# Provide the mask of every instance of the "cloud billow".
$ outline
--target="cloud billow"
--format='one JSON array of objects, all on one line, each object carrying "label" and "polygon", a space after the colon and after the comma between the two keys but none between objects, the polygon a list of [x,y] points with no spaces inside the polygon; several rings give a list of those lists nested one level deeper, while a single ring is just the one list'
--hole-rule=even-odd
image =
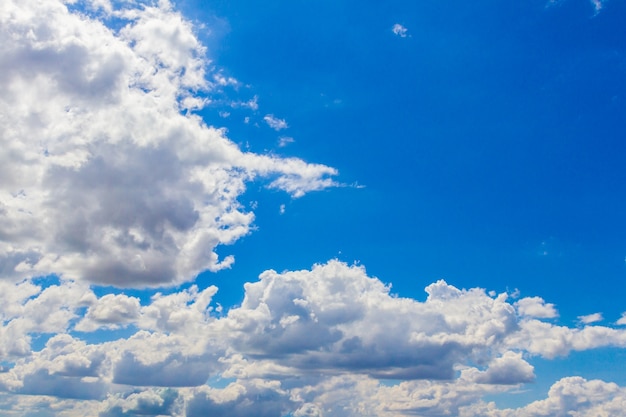
[{"label": "cloud billow", "polygon": [[111,30],[95,17],[69,10],[62,2],[8,1],[1,17],[0,112],[0,139],[3,145],[0,152],[0,268],[4,278],[19,278],[56,273],[68,278],[124,287],[159,286],[193,279],[200,271],[227,268],[233,261],[233,257],[218,258],[215,247],[231,243],[248,233],[255,215],[244,210],[237,200],[249,182],[263,176],[271,179],[270,187],[281,189],[295,196],[334,185],[335,169],[322,165],[243,152],[219,129],[208,126],[192,112],[206,102],[198,92],[216,88],[207,75],[209,63],[191,25],[166,2],[109,10],[109,16],[125,23],[119,31]]},{"label": "cloud billow", "polygon": [[[200,289],[196,286],[166,294],[156,293],[148,302],[123,294],[97,296],[86,283],[65,281],[43,288],[28,281],[13,284],[3,281],[5,297],[0,309],[4,322],[0,344],[0,359],[12,365],[0,373],[0,391],[31,396],[52,396],[56,408],[64,404],[73,411],[68,415],[80,415],[84,400],[103,415],[145,407],[178,416],[217,413],[246,416],[262,409],[268,415],[313,415],[348,416],[363,415],[362,410],[372,410],[373,415],[398,416],[411,414],[481,416],[488,410],[495,416],[541,416],[540,410],[559,410],[559,393],[567,394],[570,385],[593,399],[577,406],[596,411],[619,404],[626,395],[617,385],[568,378],[557,383],[549,398],[515,410],[501,410],[480,401],[484,395],[508,391],[534,380],[534,368],[529,361],[536,356],[547,358],[574,350],[626,345],[626,331],[593,325],[572,328],[559,326],[532,315],[557,314],[553,307],[537,297],[513,300],[506,294],[495,295],[478,288],[463,291],[441,280],[426,287],[427,298],[423,301],[392,295],[389,286],[368,275],[363,267],[331,261],[308,270],[282,272],[265,271],[257,281],[245,284],[244,303],[219,314],[213,304],[216,286]],[[129,335],[109,341],[88,342],[78,337],[87,334],[125,328]],[[43,350],[30,350],[31,337],[52,333]],[[16,350],[14,341],[21,341],[21,349]],[[601,398],[592,393],[599,389],[603,392]],[[557,348],[554,335],[560,335]],[[216,378],[224,383],[212,385]]]}]

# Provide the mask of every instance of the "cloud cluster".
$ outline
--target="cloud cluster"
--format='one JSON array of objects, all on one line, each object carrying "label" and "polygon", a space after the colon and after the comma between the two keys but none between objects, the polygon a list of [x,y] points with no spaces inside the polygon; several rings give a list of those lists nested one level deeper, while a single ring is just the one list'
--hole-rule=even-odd
[{"label": "cloud cluster", "polygon": [[[8,0],[0,10],[0,212],[0,270],[3,278],[21,279],[27,277],[55,273],[67,278],[120,286],[159,286],[193,279],[200,271],[226,268],[234,261],[231,255],[219,260],[215,247],[231,243],[249,232],[254,215],[244,210],[237,199],[245,189],[245,183],[266,176],[270,187],[284,190],[295,197],[334,185],[335,169],[298,160],[243,152],[225,136],[224,130],[208,126],[193,111],[204,106],[212,89],[220,88],[221,83],[208,81],[209,63],[191,25],[166,1],[142,4],[128,3],[116,8],[106,1],[65,4],[60,1]],[[106,23],[113,20],[120,29],[111,29]]]},{"label": "cloud cluster", "polygon": [[[511,411],[480,400],[486,395],[504,392],[534,380],[534,368],[529,361],[536,355],[549,356],[604,346],[626,346],[626,331],[591,325],[573,328],[563,327],[535,317],[556,314],[552,306],[536,296],[512,301],[507,294],[491,295],[482,289],[461,290],[441,280],[426,287],[425,301],[396,297],[383,282],[366,274],[365,268],[332,261],[308,270],[283,272],[265,271],[256,282],[246,283],[243,304],[221,313],[211,304],[217,288],[212,286],[202,290],[194,286],[168,294],[156,293],[148,302],[123,294],[108,294],[98,297],[87,285],[66,280],[44,287],[28,280],[3,288],[9,295],[0,306],[4,333],[13,332],[11,337],[2,337],[0,360],[9,366],[0,373],[0,390],[5,392],[5,406],[17,410],[27,398],[47,398],[46,407],[68,407],[67,415],[194,415],[337,416],[401,416],[406,415],[515,416],[564,415],[575,410],[580,417],[618,408],[626,399],[626,391],[614,384],[568,377],[556,383],[546,399]],[[52,334],[42,350],[33,351],[28,343],[45,334]],[[89,342],[91,334],[125,331],[121,337],[111,333],[109,341]],[[76,399],[93,403],[91,414],[71,406]],[[11,340],[22,340],[21,350],[11,345]]]}]

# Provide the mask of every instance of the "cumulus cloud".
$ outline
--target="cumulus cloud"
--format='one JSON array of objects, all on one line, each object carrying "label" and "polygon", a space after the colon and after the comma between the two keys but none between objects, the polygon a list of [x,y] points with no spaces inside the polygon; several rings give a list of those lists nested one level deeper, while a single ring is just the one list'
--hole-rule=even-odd
[{"label": "cumulus cloud", "polygon": [[526,297],[516,302],[515,305],[520,315],[525,316],[539,318],[554,318],[558,316],[557,312],[554,305],[546,302],[541,297]]},{"label": "cumulus cloud", "polygon": [[594,313],[587,315],[579,316],[578,319],[582,324],[589,324],[599,322],[603,320],[603,316],[602,313]]},{"label": "cumulus cloud", "polygon": [[558,356],[565,356],[572,351],[582,351],[602,347],[626,347],[626,331],[602,326],[584,326],[580,328],[571,328],[535,320],[521,320],[519,324],[520,330],[507,336],[506,345],[516,349],[522,349],[531,354],[551,359]]},{"label": "cumulus cloud", "polygon": [[164,285],[193,279],[200,271],[224,269],[232,264],[233,257],[218,258],[215,247],[233,242],[248,233],[255,214],[245,211],[237,201],[248,181],[267,176],[271,187],[281,189],[295,196],[334,185],[335,169],[325,166],[243,152],[224,135],[226,131],[208,126],[191,111],[205,105],[199,90],[207,94],[221,82],[209,81],[209,61],[190,24],[166,1],[111,8],[107,2],[100,7],[123,24],[120,30],[109,29],[96,14],[78,12],[59,1],[7,1],[0,12],[0,132],[0,270],[5,278],[14,279],[56,273],[68,279],[80,279],[123,287]]},{"label": "cumulus cloud", "polygon": [[90,305],[85,316],[80,323],[75,326],[75,330],[80,331],[93,331],[99,328],[105,328],[116,329],[132,321],[138,317],[140,308],[139,299],[135,297],[129,297],[123,294],[115,295],[111,294],[107,294]]},{"label": "cumulus cloud", "polygon": [[505,352],[503,356],[495,359],[490,363],[486,371],[478,373],[475,380],[479,383],[496,384],[502,384],[507,385],[531,382],[534,380],[534,367],[524,360],[521,353],[510,352]]},{"label": "cumulus cloud", "polygon": [[[211,286],[201,290],[195,285],[166,294],[158,293],[145,301],[123,294],[97,296],[82,282],[61,281],[43,288],[30,281],[18,282],[0,307],[4,320],[3,331],[16,331],[26,346],[19,354],[10,350],[9,338],[4,338],[0,360],[7,365],[0,374],[0,392],[52,399],[31,408],[64,407],[68,415],[89,415],[75,401],[86,401],[103,416],[132,415],[247,415],[351,416],[372,414],[378,416],[435,415],[484,416],[510,416],[558,415],[571,407],[557,398],[571,388],[591,397],[582,405],[590,410],[603,410],[606,403],[621,404],[624,390],[616,386],[573,380],[559,381],[547,399],[516,410],[498,409],[492,404],[480,402],[485,395],[504,392],[534,380],[533,356],[549,357],[604,346],[626,346],[626,331],[593,325],[570,328],[540,320],[520,306],[542,306],[547,303],[534,298],[530,302],[511,301],[506,294],[494,294],[481,289],[459,289],[441,280],[426,287],[425,301],[393,296],[385,283],[368,275],[363,267],[332,261],[302,271],[264,272],[257,281],[246,283],[243,304],[219,314],[212,303],[218,288]],[[99,342],[83,340],[78,332],[106,331],[125,327],[126,336]],[[31,351],[30,339],[47,332],[52,334],[42,350]],[[6,407],[17,409],[27,403],[6,397]],[[603,394],[591,396],[596,386]],[[48,315],[50,320],[35,323]]]},{"label": "cumulus cloud", "polygon": [[391,296],[388,288],[378,280],[368,277],[362,267],[350,267],[335,260],[327,264],[315,266],[311,271],[298,271],[281,274],[271,271],[264,272],[257,283],[246,284],[246,295],[240,308],[231,310],[221,324],[232,338],[232,345],[239,351],[262,360],[270,360],[287,367],[307,371],[326,369],[330,372],[360,372],[374,377],[408,379],[421,378],[448,379],[454,375],[454,365],[479,356],[481,351],[495,345],[516,328],[515,312],[504,295],[493,299],[480,290],[461,291],[441,281],[427,287],[428,299],[423,303]]},{"label": "cumulus cloud", "polygon": [[593,417],[602,416],[616,416],[621,415],[626,404],[626,389],[613,384],[598,380],[587,380],[581,377],[566,377],[556,382],[550,389],[546,399],[533,402],[527,406],[515,409],[498,410],[493,403],[477,405],[468,408],[460,415],[464,417],[472,417],[482,415],[487,415],[497,417],[528,417],[551,416]]}]

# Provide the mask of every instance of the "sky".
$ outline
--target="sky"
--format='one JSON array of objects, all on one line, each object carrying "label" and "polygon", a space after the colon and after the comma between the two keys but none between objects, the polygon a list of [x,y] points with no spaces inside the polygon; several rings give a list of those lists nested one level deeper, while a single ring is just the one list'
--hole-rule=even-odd
[{"label": "sky", "polygon": [[2,0],[0,10],[0,416],[119,417],[123,416],[346,417],[456,416],[460,417],[621,416],[626,406],[626,167],[626,49],[625,2],[618,0],[439,1],[251,0]]}]

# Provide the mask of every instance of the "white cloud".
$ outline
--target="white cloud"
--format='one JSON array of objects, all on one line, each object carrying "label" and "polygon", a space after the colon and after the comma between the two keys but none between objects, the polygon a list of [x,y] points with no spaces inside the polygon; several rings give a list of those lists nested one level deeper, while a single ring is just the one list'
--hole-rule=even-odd
[{"label": "white cloud", "polygon": [[[0,359],[9,365],[0,372],[0,392],[49,399],[31,408],[44,410],[63,409],[66,416],[88,415],[76,399],[86,401],[104,417],[134,412],[141,414],[203,415],[220,410],[229,415],[248,415],[353,416],[359,415],[396,416],[410,415],[517,416],[559,415],[574,409],[560,399],[569,388],[589,398],[580,408],[583,413],[617,409],[623,399],[623,389],[606,383],[566,379],[556,384],[548,399],[511,411],[480,402],[484,395],[508,391],[534,379],[533,355],[548,357],[604,346],[626,346],[626,331],[599,326],[563,327],[534,318],[528,311],[550,312],[541,299],[512,303],[506,294],[492,295],[481,289],[461,290],[441,280],[426,287],[427,299],[421,301],[393,296],[380,280],[368,276],[363,268],[332,261],[308,270],[285,272],[265,271],[258,281],[245,284],[245,301],[222,316],[212,305],[217,287],[191,287],[166,294],[156,294],[146,303],[125,294],[97,296],[83,283],[65,281],[43,288],[29,281],[3,286],[7,295],[0,309],[4,322],[3,331],[14,331],[18,340],[26,338],[26,349],[19,355],[8,351],[13,333],[3,338]],[[88,342],[70,334],[76,330],[94,331],[126,326],[126,337],[113,336],[112,341]],[[43,349],[34,353],[29,349],[30,337],[53,333]],[[28,403],[0,396],[3,407],[17,410]],[[215,376],[223,379],[227,385],[211,386],[205,383]],[[385,379],[404,380],[391,386],[380,382]]]},{"label": "white cloud", "polygon": [[233,263],[233,257],[218,258],[215,247],[233,242],[249,233],[254,214],[243,209],[236,199],[244,192],[246,182],[261,176],[272,176],[271,188],[279,188],[297,196],[336,184],[330,177],[337,173],[330,167],[243,152],[225,136],[224,130],[209,127],[187,110],[203,106],[195,92],[233,81],[217,75],[216,82],[207,82],[208,62],[190,24],[165,1],[136,5],[110,11],[124,26],[116,33],[96,18],[69,11],[61,1],[7,0],[0,11],[0,113],[6,116],[0,120],[0,213],[0,269],[5,277],[19,278],[56,273],[68,278],[126,287],[164,285],[190,280],[201,271],[225,269]]},{"label": "white cloud", "polygon": [[0,360],[22,356],[30,355],[31,333],[61,333],[66,331],[70,325],[70,321],[77,317],[76,309],[89,305],[96,297],[87,286],[79,283],[69,282],[63,282],[43,288],[28,281],[15,284],[7,282],[0,281],[0,319]]},{"label": "white cloud", "polygon": [[250,380],[245,382],[235,382],[222,389],[213,389],[206,387],[197,389],[187,403],[186,412],[186,417],[197,417],[217,415],[240,417],[256,416],[263,417],[280,417],[285,415],[291,407],[288,391],[281,389],[279,381]]},{"label": "white cloud", "polygon": [[479,383],[496,384],[502,384],[507,385],[525,383],[533,381],[535,377],[534,372],[534,367],[524,360],[521,353],[509,352],[504,353],[502,357],[497,358],[492,361],[485,372],[479,372],[476,376],[475,380]]},{"label": "white cloud", "polygon": [[103,405],[99,417],[119,417],[131,415],[145,415],[149,416],[164,415],[182,415],[181,403],[179,394],[175,389],[167,388],[151,388],[128,394],[121,394],[109,396]]},{"label": "white cloud", "polygon": [[134,297],[129,297],[123,294],[116,295],[110,294],[106,294],[89,306],[84,319],[75,326],[75,330],[80,331],[93,331],[99,328],[106,328],[115,329],[120,327],[137,319],[139,315],[140,304],[138,298]]},{"label": "white cloud", "polygon": [[454,373],[453,365],[474,359],[481,350],[495,346],[516,327],[514,310],[503,295],[494,299],[479,290],[461,291],[441,281],[427,287],[428,300],[424,303],[389,296],[389,289],[378,280],[367,277],[363,268],[350,267],[335,260],[325,265],[317,265],[310,271],[299,271],[280,274],[270,270],[262,274],[259,282],[246,285],[246,295],[241,307],[230,311],[221,324],[233,339],[231,345],[242,353],[271,359],[281,365],[305,371],[309,369],[326,369],[330,372],[356,372],[384,378],[451,378]]},{"label": "white cloud", "polygon": [[602,326],[585,326],[581,328],[570,328],[536,320],[522,319],[519,324],[519,330],[507,337],[506,344],[515,349],[522,349],[530,354],[542,356],[546,358],[551,358],[568,355],[572,351],[582,351],[606,346],[621,347],[626,347],[626,331]]},{"label": "white cloud", "polygon": [[602,313],[594,313],[588,315],[578,316],[578,320],[583,324],[589,324],[599,322],[603,320],[603,316]]},{"label": "white cloud", "polygon": [[256,94],[253,98],[247,101],[243,102],[239,101],[233,102],[231,103],[231,107],[236,108],[240,107],[241,108],[249,108],[249,109],[254,111],[258,110],[259,107],[258,102],[258,97]]},{"label": "white cloud", "polygon": [[278,145],[280,147],[284,147],[295,141],[294,138],[285,136],[279,138]]},{"label": "white cloud", "polygon": [[599,13],[602,9],[604,6],[604,2],[605,4],[606,0],[591,0],[591,2],[594,8],[595,12],[595,13]]},{"label": "white cloud", "polygon": [[598,380],[587,380],[581,377],[566,377],[555,383],[550,389],[546,399],[537,401],[518,409],[497,410],[493,405],[482,405],[484,415],[476,406],[472,411],[468,410],[463,416],[472,416],[487,415],[497,417],[529,417],[552,416],[590,417],[605,416],[615,416],[622,415],[626,401],[626,390],[613,383],[609,383]]},{"label": "white cloud", "polygon": [[287,123],[284,119],[280,119],[271,114],[269,114],[264,117],[265,122],[273,129],[277,131],[288,128],[288,124]]},{"label": "white cloud", "polygon": [[402,25],[398,23],[396,23],[392,28],[392,32],[396,35],[400,37],[404,38],[408,36],[408,29]]},{"label": "white cloud", "polygon": [[540,297],[527,297],[517,301],[515,305],[520,315],[525,316],[539,318],[554,318],[558,316],[558,314],[553,304],[547,303]]}]

